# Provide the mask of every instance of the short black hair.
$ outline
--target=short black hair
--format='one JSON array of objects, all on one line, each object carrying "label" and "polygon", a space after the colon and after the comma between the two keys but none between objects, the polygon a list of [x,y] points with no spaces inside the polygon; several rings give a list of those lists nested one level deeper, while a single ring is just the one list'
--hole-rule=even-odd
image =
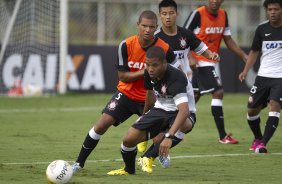
[{"label": "short black hair", "polygon": [[263,4],[264,8],[267,9],[269,4],[271,4],[278,3],[282,9],[282,0],[265,0]]},{"label": "short black hair", "polygon": [[158,19],[157,15],[152,11],[150,10],[146,10],[144,11],[140,14],[139,18],[138,22],[139,20],[139,24],[141,22],[142,18],[144,18],[152,20],[156,20],[156,24],[158,20]]},{"label": "short black hair", "polygon": [[166,55],[164,50],[162,50],[164,49],[158,46],[153,46],[149,48],[146,52],[146,57],[151,59],[154,58],[158,58],[158,59],[163,61],[164,60],[166,59]]},{"label": "short black hair", "polygon": [[160,12],[161,8],[166,7],[174,7],[177,12],[177,3],[173,0],[162,0],[159,4],[159,10]]}]

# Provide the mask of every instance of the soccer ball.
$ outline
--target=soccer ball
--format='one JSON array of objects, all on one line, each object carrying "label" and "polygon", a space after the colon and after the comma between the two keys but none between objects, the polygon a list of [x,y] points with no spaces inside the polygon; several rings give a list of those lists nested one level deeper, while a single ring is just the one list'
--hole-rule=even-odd
[{"label": "soccer ball", "polygon": [[67,162],[63,160],[56,160],[52,162],[48,165],[48,166],[46,170],[46,174],[47,180],[49,184],[64,184],[70,181],[71,177],[72,177],[73,173],[71,165]]}]

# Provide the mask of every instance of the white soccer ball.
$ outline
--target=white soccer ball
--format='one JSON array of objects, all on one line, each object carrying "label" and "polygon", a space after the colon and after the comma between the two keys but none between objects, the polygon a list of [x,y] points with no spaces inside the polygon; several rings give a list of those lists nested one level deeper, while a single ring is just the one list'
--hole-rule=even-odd
[{"label": "white soccer ball", "polygon": [[66,161],[62,160],[56,160],[52,162],[48,165],[48,166],[46,170],[46,174],[47,180],[49,184],[64,184],[70,181],[71,178],[73,174],[72,168],[70,164]]}]

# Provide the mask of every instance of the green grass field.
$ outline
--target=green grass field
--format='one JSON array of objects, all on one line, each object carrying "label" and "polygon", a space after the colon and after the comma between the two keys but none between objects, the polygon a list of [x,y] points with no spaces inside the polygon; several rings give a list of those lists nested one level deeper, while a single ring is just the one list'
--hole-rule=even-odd
[{"label": "green grass field", "polygon": [[[136,175],[130,176],[106,176],[107,172],[113,169],[119,168],[123,165],[119,151],[122,138],[128,128],[136,118],[136,115],[117,128],[112,127],[102,138],[99,144],[86,163],[85,169],[73,176],[70,184],[107,183],[141,184],[146,183],[175,184],[173,183],[198,184],[247,184],[254,183],[258,184],[281,183],[282,159],[282,135],[281,128],[277,130],[274,136],[268,144],[269,153],[265,155],[252,154],[248,149],[253,138],[246,121],[246,112],[247,94],[226,94],[224,101],[225,125],[227,131],[232,133],[239,141],[239,145],[222,145],[217,142],[218,136],[210,111],[210,95],[204,96],[197,105],[197,123],[193,131],[186,136],[185,140],[170,152],[172,158],[171,165],[168,169],[163,169],[156,159],[156,167],[151,175],[144,173],[137,167]],[[95,121],[99,118],[101,110],[111,96],[102,94],[90,95],[73,95],[32,98],[0,98],[0,162],[0,184],[16,184],[47,183],[45,177],[45,169],[52,160],[62,159],[71,162],[75,160],[85,136]],[[267,117],[267,110],[261,112],[262,128]]]}]

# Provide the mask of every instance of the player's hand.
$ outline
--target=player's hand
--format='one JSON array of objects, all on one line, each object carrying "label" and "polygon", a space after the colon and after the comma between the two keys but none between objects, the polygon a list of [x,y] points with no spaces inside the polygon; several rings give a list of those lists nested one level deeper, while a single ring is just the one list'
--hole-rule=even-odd
[{"label": "player's hand", "polygon": [[159,155],[164,156],[162,157],[167,157],[169,154],[169,150],[172,144],[172,139],[168,138],[163,138],[165,139],[161,142],[159,150]]},{"label": "player's hand", "polygon": [[219,62],[220,61],[220,57],[218,53],[214,52],[213,51],[210,55],[210,59],[214,61]]},{"label": "player's hand", "polygon": [[239,79],[241,82],[246,79],[247,73],[248,72],[244,71],[239,74]]}]

